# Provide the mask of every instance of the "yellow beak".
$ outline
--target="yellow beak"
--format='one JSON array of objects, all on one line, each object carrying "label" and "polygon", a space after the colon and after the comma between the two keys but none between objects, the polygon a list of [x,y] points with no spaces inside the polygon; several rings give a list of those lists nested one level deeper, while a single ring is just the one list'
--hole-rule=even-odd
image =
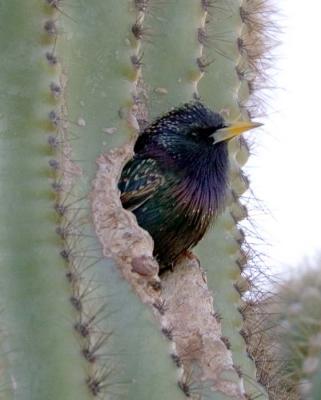
[{"label": "yellow beak", "polygon": [[241,121],[231,124],[227,127],[218,130],[214,133],[215,143],[228,140],[239,135],[248,130],[256,128],[261,126],[264,124],[260,123],[247,121]]}]

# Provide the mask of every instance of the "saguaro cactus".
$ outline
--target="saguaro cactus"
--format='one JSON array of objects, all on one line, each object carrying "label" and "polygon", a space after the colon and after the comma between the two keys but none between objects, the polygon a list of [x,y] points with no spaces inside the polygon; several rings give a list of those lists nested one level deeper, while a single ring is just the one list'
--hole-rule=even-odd
[{"label": "saguaro cactus", "polygon": [[249,100],[266,59],[265,31],[268,27],[269,10],[264,0],[122,0],[118,1],[50,0],[0,0],[0,66],[1,216],[0,301],[1,305],[0,358],[0,396],[4,399],[140,399],[225,399],[268,398],[265,390],[257,381],[255,363],[247,357],[247,334],[242,327],[247,302],[239,297],[252,286],[242,274],[246,266],[246,258],[242,249],[244,238],[237,224],[247,215],[238,198],[249,186],[240,169],[250,153],[245,141],[234,141],[230,147],[231,169],[231,192],[226,210],[212,231],[196,250],[201,266],[194,260],[185,260],[159,279],[157,262],[152,257],[153,243],[149,235],[137,226],[134,215],[122,209],[117,188],[117,181],[123,165],[131,155],[133,143],[141,127],[173,106],[198,98],[230,119],[250,118]]},{"label": "saguaro cactus", "polygon": [[275,294],[268,297],[263,301],[254,306],[254,314],[264,313],[265,317],[261,327],[263,334],[260,338],[260,342],[253,343],[261,353],[266,362],[259,366],[260,372],[268,377],[269,385],[268,390],[271,400],[281,400],[289,399],[293,400],[306,399],[316,400],[320,398],[320,357],[321,353],[320,328],[320,281],[318,268],[308,268],[306,271],[303,262],[301,268],[303,272],[284,282],[276,288]]}]

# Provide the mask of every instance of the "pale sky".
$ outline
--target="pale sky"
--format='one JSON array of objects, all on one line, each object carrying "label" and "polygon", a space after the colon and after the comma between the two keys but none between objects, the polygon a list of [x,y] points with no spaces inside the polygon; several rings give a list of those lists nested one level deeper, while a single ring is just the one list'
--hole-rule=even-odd
[{"label": "pale sky", "polygon": [[301,0],[281,0],[278,5],[281,9],[280,23],[283,27],[283,33],[280,37],[282,44],[277,51],[278,55],[275,60],[274,83],[280,90],[270,91],[266,119],[259,121],[266,123],[263,129],[249,133],[248,137],[258,136],[255,154],[248,164],[247,171],[252,179],[252,188],[256,196],[263,200],[263,204],[269,211],[265,217],[260,210],[255,211],[256,219],[269,246],[263,249],[271,257],[270,264],[278,270],[284,270],[287,266],[294,268],[305,257],[312,258],[317,254],[321,254],[321,105],[320,97],[321,85],[321,1],[311,0],[303,4]]}]

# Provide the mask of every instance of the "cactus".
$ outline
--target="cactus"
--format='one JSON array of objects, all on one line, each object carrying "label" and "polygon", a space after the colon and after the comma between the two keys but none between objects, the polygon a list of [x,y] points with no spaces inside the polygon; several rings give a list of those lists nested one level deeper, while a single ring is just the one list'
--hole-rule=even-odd
[{"label": "cactus", "polygon": [[[248,100],[256,86],[260,64],[266,60],[263,55],[266,50],[264,28],[268,27],[268,9],[265,2],[254,0],[233,1],[195,0],[147,0],[95,1],[89,4],[83,0],[29,0],[28,5],[18,0],[0,0],[0,20],[3,33],[0,38],[1,59],[0,132],[1,150],[1,267],[0,396],[4,399],[154,399],[205,398],[211,400],[267,397],[265,390],[257,381],[255,363],[247,358],[247,347],[238,331],[244,332],[238,310],[245,310],[246,300],[238,297],[251,287],[237,269],[238,264],[244,270],[243,236],[237,224],[247,215],[238,198],[249,186],[240,169],[250,153],[245,141],[235,141],[230,145],[231,170],[231,192],[226,210],[212,231],[196,250],[201,266],[194,260],[186,259],[159,279],[157,262],[152,257],[153,244],[149,235],[138,226],[133,215],[122,209],[117,188],[117,181],[123,165],[131,155],[134,141],[140,129],[157,115],[180,103],[200,98],[209,106],[226,114],[230,119],[251,117]],[[222,327],[218,315],[223,315]]]},{"label": "cactus", "polygon": [[320,358],[321,354],[320,333],[320,300],[321,288],[318,269],[309,267],[306,271],[301,267],[302,272],[284,282],[276,288],[276,293],[254,306],[254,314],[263,313],[265,317],[261,324],[261,332],[259,339],[253,340],[253,351],[260,351],[266,362],[259,367],[261,373],[268,377],[269,385],[268,389],[271,400],[300,399],[316,400],[320,398]]}]

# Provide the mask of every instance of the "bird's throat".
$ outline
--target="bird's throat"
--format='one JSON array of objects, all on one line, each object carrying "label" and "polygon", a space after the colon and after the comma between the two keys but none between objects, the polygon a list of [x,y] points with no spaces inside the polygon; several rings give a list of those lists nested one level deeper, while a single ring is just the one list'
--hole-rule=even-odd
[{"label": "bird's throat", "polygon": [[208,223],[216,216],[220,213],[224,206],[228,185],[228,175],[229,165],[227,147],[223,145],[217,149],[213,149],[200,157],[196,158],[194,163],[190,163],[186,168],[180,182],[176,187],[173,193],[176,198],[177,203],[181,206],[186,214],[191,216],[192,220],[198,225]]}]

